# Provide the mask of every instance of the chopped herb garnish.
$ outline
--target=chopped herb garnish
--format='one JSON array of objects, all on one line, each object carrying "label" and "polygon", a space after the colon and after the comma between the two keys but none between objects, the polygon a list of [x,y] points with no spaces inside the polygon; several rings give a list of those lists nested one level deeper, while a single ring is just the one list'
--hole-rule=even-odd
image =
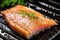
[{"label": "chopped herb garnish", "polygon": [[31,13],[28,13],[24,11],[20,11],[19,14],[21,14],[26,15],[32,19],[35,19],[39,17],[36,17],[36,15],[30,12]]},{"label": "chopped herb garnish", "polygon": [[22,14],[26,15],[27,13],[23,11],[20,11],[20,14]]}]

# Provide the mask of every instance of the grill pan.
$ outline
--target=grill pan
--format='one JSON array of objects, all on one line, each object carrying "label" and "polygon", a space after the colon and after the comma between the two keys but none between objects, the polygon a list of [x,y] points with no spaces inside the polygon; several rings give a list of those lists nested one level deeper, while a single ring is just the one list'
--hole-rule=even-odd
[{"label": "grill pan", "polygon": [[[0,12],[0,39],[3,40],[56,40],[56,39],[60,40],[60,35],[59,37],[60,33],[60,26],[59,28],[60,24],[60,13],[59,15],[60,11],[60,7],[59,9],[60,4],[58,2],[51,0],[49,0],[45,1],[47,0],[42,1],[44,0],[38,1],[40,0],[36,1],[38,0],[34,0],[32,1],[27,1],[28,5],[26,6],[29,7],[39,12],[40,12],[46,16],[44,17],[47,17],[55,20],[58,24],[57,26],[52,27],[49,29],[47,29],[43,31],[36,35],[35,35],[29,39],[26,39],[21,36],[17,35],[17,33],[16,33],[10,29],[6,23],[4,18],[2,16]],[[53,2],[53,3],[52,4],[52,2]],[[1,10],[2,10],[2,9],[1,8]],[[57,37],[58,37],[58,38],[57,39]]]}]

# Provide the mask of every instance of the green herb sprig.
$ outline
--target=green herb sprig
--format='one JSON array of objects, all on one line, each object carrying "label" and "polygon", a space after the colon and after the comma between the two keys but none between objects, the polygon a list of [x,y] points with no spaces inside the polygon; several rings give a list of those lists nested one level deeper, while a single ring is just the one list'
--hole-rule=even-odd
[{"label": "green herb sprig", "polygon": [[6,6],[13,6],[17,4],[23,5],[27,5],[28,4],[24,1],[26,0],[2,0],[2,2],[0,4],[0,8],[4,8]]},{"label": "green herb sprig", "polygon": [[35,19],[39,17],[35,17],[37,16],[31,12],[28,13],[24,11],[20,11],[19,14],[27,15],[29,17],[34,20]]}]

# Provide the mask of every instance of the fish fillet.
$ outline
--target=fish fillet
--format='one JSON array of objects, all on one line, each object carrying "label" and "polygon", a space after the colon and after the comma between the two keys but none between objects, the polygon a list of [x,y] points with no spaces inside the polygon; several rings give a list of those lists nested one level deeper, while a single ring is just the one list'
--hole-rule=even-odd
[{"label": "fish fillet", "polygon": [[37,12],[34,10],[30,8],[20,5],[16,5],[16,6],[6,10],[2,11],[1,12],[6,21],[6,22],[12,30],[19,34],[20,35],[24,36],[24,37],[29,39],[29,38],[37,33],[42,31],[55,25],[57,25],[57,24],[54,20],[44,17],[44,15],[38,12]]}]

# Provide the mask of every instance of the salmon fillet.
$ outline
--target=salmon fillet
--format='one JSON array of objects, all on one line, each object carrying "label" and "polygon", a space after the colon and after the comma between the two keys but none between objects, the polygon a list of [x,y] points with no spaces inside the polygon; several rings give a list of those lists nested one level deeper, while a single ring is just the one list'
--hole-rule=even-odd
[{"label": "salmon fillet", "polygon": [[29,38],[37,33],[42,31],[55,25],[57,25],[57,24],[54,20],[44,17],[44,15],[38,12],[37,12],[34,10],[30,8],[20,5],[16,5],[16,6],[6,10],[2,11],[1,12],[6,21],[6,22],[12,30],[19,34],[20,35],[24,36],[25,38]]}]

